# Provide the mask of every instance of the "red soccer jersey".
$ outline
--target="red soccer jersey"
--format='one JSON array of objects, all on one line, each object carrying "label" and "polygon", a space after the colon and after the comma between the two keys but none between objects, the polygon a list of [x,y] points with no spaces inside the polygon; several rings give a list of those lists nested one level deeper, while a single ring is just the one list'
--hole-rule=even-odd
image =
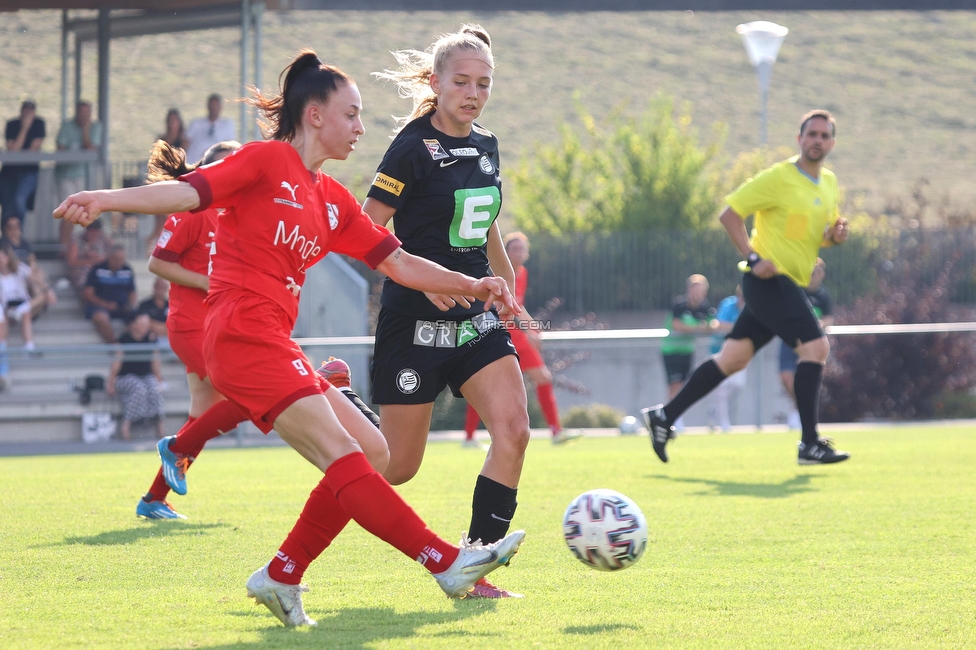
[{"label": "red soccer jersey", "polygon": [[515,277],[515,293],[517,302],[521,305],[524,305],[525,295],[527,291],[528,279],[528,273],[525,266],[521,266],[516,272]]},{"label": "red soccer jersey", "polygon": [[[191,213],[185,212],[169,215],[152,255],[167,262],[175,262],[187,270],[205,275],[209,275],[209,259],[216,230],[219,209],[208,209],[201,212]],[[173,283],[170,292],[170,305],[167,323],[171,331],[182,331],[203,330],[208,307],[204,302],[207,295],[206,291]]]},{"label": "red soccer jersey", "polygon": [[200,196],[200,210],[212,206],[228,208],[228,212],[221,216],[214,246],[210,284],[211,297],[226,291],[244,291],[266,297],[279,305],[292,325],[297,317],[300,290],[305,280],[305,270],[332,251],[353,256],[374,268],[400,245],[399,240],[386,229],[373,223],[350,192],[333,178],[319,171],[313,173],[307,170],[299,154],[290,144],[278,141],[250,142],[222,160],[198,169],[179,179],[191,184]]}]

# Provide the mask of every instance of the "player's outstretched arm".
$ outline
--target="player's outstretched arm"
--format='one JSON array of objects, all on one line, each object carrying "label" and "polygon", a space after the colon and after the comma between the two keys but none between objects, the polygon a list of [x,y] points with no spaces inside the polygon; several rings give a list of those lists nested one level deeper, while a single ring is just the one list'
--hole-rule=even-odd
[{"label": "player's outstretched arm", "polygon": [[209,291],[209,276],[189,270],[177,263],[164,260],[157,257],[151,256],[148,263],[148,271],[173,283],[205,291]]},{"label": "player's outstretched arm", "polygon": [[499,277],[486,277],[477,280],[469,276],[449,270],[435,263],[397,248],[376,268],[400,284],[425,292],[450,295],[472,296],[485,302],[486,311],[494,307],[501,310],[507,310],[516,315],[520,314],[521,310],[504,279]]},{"label": "player's outstretched arm", "polygon": [[147,214],[166,214],[191,210],[200,206],[199,194],[190,184],[179,181],[164,181],[139,187],[109,190],[86,191],[70,195],[54,210],[53,217],[88,227],[102,212],[112,211]]}]

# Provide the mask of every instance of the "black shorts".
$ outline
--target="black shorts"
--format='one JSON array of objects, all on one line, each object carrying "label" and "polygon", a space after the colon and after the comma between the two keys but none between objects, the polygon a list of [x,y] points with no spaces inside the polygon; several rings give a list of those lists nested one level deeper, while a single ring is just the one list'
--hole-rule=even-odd
[{"label": "black shorts", "polygon": [[693,354],[664,354],[663,359],[668,384],[683,382],[690,376]]},{"label": "black shorts", "polygon": [[778,275],[770,279],[761,279],[751,273],[743,275],[742,286],[745,305],[727,338],[739,340],[748,338],[753,342],[756,352],[775,336],[779,337],[791,348],[825,336],[805,291],[784,275]]},{"label": "black shorts", "polygon": [[425,321],[382,309],[378,320],[371,371],[371,397],[374,404],[431,404],[447,385],[456,397],[462,397],[460,387],[478,371],[500,358],[517,354],[508,332],[499,326],[497,316],[492,311],[462,320]]}]

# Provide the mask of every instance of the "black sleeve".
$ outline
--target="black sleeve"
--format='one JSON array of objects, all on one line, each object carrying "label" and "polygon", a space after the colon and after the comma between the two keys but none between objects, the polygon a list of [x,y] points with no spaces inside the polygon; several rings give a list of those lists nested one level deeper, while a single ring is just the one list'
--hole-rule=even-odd
[{"label": "black sleeve", "polygon": [[367,196],[375,199],[398,210],[404,206],[418,182],[424,178],[425,172],[422,159],[416,147],[410,145],[415,143],[413,138],[399,136],[390,146],[378,168],[368,192]]}]

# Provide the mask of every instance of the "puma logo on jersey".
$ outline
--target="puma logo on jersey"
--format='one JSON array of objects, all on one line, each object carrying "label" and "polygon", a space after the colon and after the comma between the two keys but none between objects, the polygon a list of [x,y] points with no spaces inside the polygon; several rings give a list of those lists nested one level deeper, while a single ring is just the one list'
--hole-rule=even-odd
[{"label": "puma logo on jersey", "polygon": [[293,186],[286,181],[282,181],[280,187],[287,190],[291,196],[291,200],[280,198],[274,198],[274,202],[277,203],[291,206],[299,209],[303,209],[303,205],[297,202],[296,192],[300,185],[297,184]]},{"label": "puma logo on jersey", "polygon": [[306,236],[301,234],[300,228],[297,224],[290,232],[286,232],[286,227],[283,221],[279,221],[277,227],[274,241],[274,245],[283,245],[299,253],[303,261],[307,261],[312,257],[316,256],[322,251],[321,246],[317,245],[317,234],[312,240],[308,240]]},{"label": "puma logo on jersey", "polygon": [[177,226],[179,222],[182,219],[178,219],[175,215],[171,215],[170,218],[171,219],[174,226]]}]

